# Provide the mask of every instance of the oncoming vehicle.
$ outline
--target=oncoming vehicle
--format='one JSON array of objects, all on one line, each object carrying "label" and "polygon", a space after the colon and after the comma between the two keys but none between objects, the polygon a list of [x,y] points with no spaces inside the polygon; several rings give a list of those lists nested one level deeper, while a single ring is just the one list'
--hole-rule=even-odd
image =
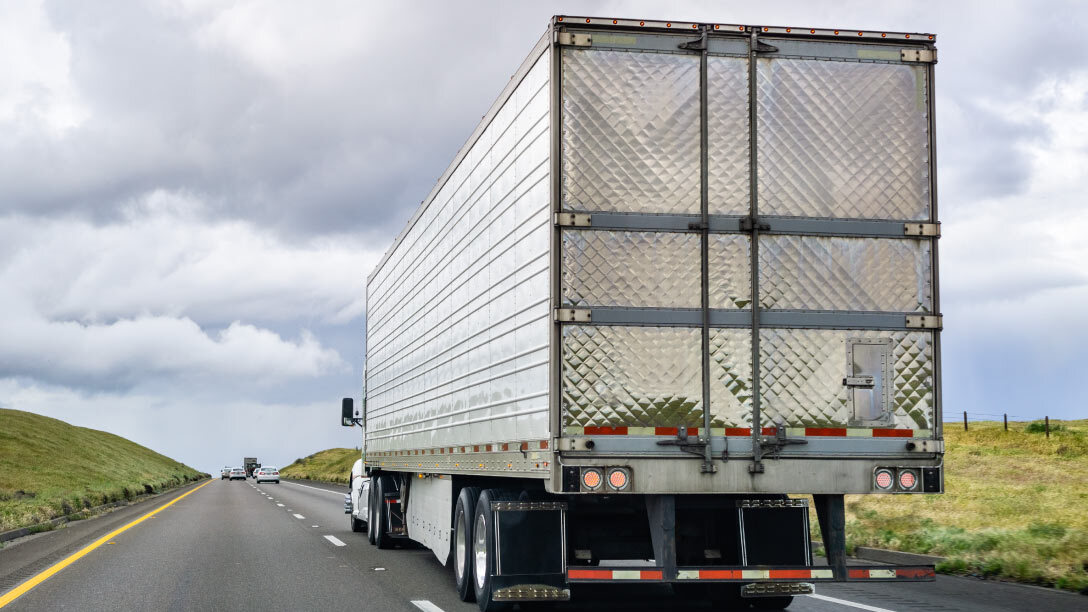
[{"label": "oncoming vehicle", "polygon": [[280,484],[279,469],[273,466],[264,466],[255,471],[254,476],[256,483],[267,482],[273,482],[277,484]]},{"label": "oncoming vehicle", "polygon": [[239,467],[235,467],[230,470],[229,477],[230,480],[246,480],[247,478],[246,473],[244,469]]}]

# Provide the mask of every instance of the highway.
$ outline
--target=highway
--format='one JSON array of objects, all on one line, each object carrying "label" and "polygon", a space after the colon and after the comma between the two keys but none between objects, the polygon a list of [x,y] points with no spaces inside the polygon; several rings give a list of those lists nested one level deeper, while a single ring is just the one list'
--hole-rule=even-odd
[{"label": "highway", "polygon": [[[312,483],[254,484],[250,482],[210,481],[59,530],[16,541],[0,549],[0,606],[5,612],[47,610],[288,610],[477,611],[477,605],[458,601],[451,574],[427,549],[378,550],[367,542],[365,534],[351,532],[341,506],[346,488]],[[955,611],[1088,610],[1088,597],[1028,586],[942,576],[935,583],[818,585],[816,597],[797,597],[789,610],[801,612],[854,611]],[[698,610],[710,607],[675,600],[667,587],[578,588],[573,602],[555,606],[557,611]]]}]

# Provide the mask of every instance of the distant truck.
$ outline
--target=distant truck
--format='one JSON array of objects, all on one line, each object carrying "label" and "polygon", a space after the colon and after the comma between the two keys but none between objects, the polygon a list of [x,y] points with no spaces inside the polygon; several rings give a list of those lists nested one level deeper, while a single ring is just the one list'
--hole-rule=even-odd
[{"label": "distant truck", "polygon": [[[937,494],[943,491],[936,180],[933,83],[936,54],[933,34],[571,17],[556,17],[367,281],[366,362],[362,403],[344,399],[341,424],[363,426],[363,457],[345,510],[381,549],[408,538],[429,547],[452,570],[460,597],[490,611],[518,601],[569,600],[573,583],[668,583],[677,594],[729,607],[749,597],[761,608],[782,608],[821,581],[932,581],[932,566],[846,566],[844,494]],[[807,497],[812,496],[829,564],[813,564]]]},{"label": "distant truck", "polygon": [[251,457],[245,457],[243,461],[243,466],[245,471],[248,478],[252,478],[255,472],[261,465],[257,462],[257,458]]}]

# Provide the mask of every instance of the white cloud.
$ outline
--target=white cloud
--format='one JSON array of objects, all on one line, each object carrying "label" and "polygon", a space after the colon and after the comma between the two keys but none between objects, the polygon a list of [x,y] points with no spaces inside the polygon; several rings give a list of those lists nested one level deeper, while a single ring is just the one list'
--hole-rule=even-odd
[{"label": "white cloud", "polygon": [[[191,196],[157,192],[130,204],[123,219],[100,227],[79,219],[40,220],[14,216],[0,217],[0,285],[6,288],[0,299],[0,375],[29,376],[83,386],[133,384],[144,377],[223,380],[241,377],[250,382],[265,383],[345,372],[350,368],[336,351],[326,347],[306,329],[309,324],[340,325],[355,320],[365,311],[364,277],[380,253],[365,249],[359,240],[348,237],[315,239],[290,245],[244,221],[208,222],[200,218],[201,202]],[[261,324],[297,329],[295,338],[285,338]]]},{"label": "white cloud", "polygon": [[0,55],[3,59],[3,68],[0,72],[0,124],[9,135],[33,131],[32,126],[43,126],[51,136],[58,136],[68,129],[77,126],[87,118],[88,112],[81,101],[71,75],[71,48],[67,35],[51,28],[40,2],[0,2]]}]

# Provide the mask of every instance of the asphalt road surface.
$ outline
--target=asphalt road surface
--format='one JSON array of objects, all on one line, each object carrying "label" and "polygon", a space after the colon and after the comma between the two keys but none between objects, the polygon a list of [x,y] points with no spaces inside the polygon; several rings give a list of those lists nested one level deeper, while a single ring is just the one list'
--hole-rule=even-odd
[{"label": "asphalt road surface", "polygon": [[[364,534],[351,532],[341,506],[347,488],[294,482],[256,485],[251,482],[211,481],[53,532],[33,536],[0,548],[0,607],[7,611],[58,610],[316,610],[447,611],[475,612],[477,605],[460,602],[455,594],[451,569],[442,566],[429,550],[409,548],[380,551],[368,543]],[[934,583],[817,585],[817,595],[797,597],[789,610],[800,612],[855,611],[1059,611],[1088,610],[1088,597],[1034,587],[941,576]],[[677,601],[666,587],[595,587],[574,590],[574,601],[556,606],[557,612],[698,609],[709,607]],[[48,575],[77,552],[99,540],[102,544],[54,573]]]}]

